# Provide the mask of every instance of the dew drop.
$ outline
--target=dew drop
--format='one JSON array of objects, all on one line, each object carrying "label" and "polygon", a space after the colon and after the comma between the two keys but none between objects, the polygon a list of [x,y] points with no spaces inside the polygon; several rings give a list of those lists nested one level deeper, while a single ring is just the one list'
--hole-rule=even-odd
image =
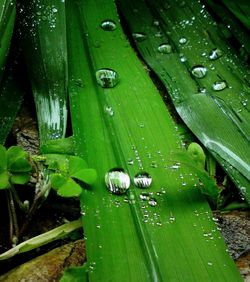
[{"label": "dew drop", "polygon": [[150,194],[148,193],[143,192],[141,193],[140,194],[140,199],[144,201],[146,201],[150,200]]},{"label": "dew drop", "polygon": [[157,206],[157,202],[155,198],[150,198],[152,199],[149,199],[148,203],[149,205],[154,207]]},{"label": "dew drop", "polygon": [[106,88],[111,88],[116,86],[119,81],[117,72],[111,69],[105,68],[101,69],[96,72],[96,78],[97,82],[101,87]]},{"label": "dew drop", "polygon": [[159,44],[158,50],[159,52],[164,54],[168,54],[172,52],[172,48],[171,45],[164,43],[160,45]]},{"label": "dew drop", "polygon": [[111,20],[106,20],[101,23],[101,28],[106,31],[112,31],[116,29],[117,27],[115,22]]},{"label": "dew drop", "polygon": [[212,88],[214,91],[219,91],[224,90],[227,86],[227,84],[225,80],[220,80],[222,81],[217,81],[213,83]]},{"label": "dew drop", "polygon": [[133,159],[128,159],[127,164],[129,165],[133,165],[134,163]]},{"label": "dew drop", "polygon": [[110,107],[106,106],[104,109],[107,114],[111,116],[115,115],[114,114],[114,112],[112,108],[113,107]]},{"label": "dew drop", "polygon": [[134,39],[138,42],[140,42],[144,41],[147,37],[145,33],[141,33],[138,32],[134,33],[132,35]]},{"label": "dew drop", "polygon": [[199,87],[198,90],[198,92],[202,94],[206,93],[206,88],[204,87]]},{"label": "dew drop", "polygon": [[194,66],[191,70],[191,74],[195,77],[198,78],[202,78],[206,76],[207,70],[207,68],[201,65],[196,65],[198,66]]},{"label": "dew drop", "polygon": [[187,43],[187,39],[184,37],[183,37],[179,39],[179,43],[182,45],[186,44]]},{"label": "dew drop", "polygon": [[151,185],[152,181],[152,177],[146,172],[139,172],[139,173],[135,175],[134,179],[134,183],[136,187],[143,188],[147,188]]},{"label": "dew drop", "polygon": [[119,168],[115,168],[113,169],[112,169],[105,174],[105,183],[109,191],[114,194],[124,194],[128,189],[130,185],[130,178],[129,176],[123,169]]},{"label": "dew drop", "polygon": [[222,51],[220,49],[216,48],[212,49],[209,53],[209,59],[211,60],[215,60],[221,57],[222,55]]},{"label": "dew drop", "polygon": [[159,20],[155,19],[153,21],[153,26],[159,26],[160,24]]}]

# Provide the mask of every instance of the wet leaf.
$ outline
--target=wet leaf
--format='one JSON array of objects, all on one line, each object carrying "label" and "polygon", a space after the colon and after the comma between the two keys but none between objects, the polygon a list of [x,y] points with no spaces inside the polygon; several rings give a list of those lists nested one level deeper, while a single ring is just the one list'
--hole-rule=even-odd
[{"label": "wet leaf", "polygon": [[92,169],[82,169],[75,172],[76,173],[69,175],[72,177],[82,181],[87,184],[90,185],[91,185],[95,182],[97,177],[97,173],[96,170]]},{"label": "wet leaf", "polygon": [[79,171],[80,171],[87,168],[87,164],[81,157],[75,156],[70,156],[69,161],[69,175],[72,176]]}]

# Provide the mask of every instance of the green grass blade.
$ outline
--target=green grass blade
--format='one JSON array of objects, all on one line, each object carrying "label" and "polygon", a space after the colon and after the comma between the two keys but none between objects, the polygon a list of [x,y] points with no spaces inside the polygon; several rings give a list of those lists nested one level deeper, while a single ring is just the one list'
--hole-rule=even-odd
[{"label": "green grass blade", "polygon": [[[250,194],[250,166],[249,162],[250,156],[249,143],[250,123],[249,106],[248,102],[249,90],[248,80],[250,75],[249,68],[246,67],[226,44],[219,31],[210,16],[198,1],[176,5],[175,1],[170,1],[164,6],[162,1],[149,2],[149,7],[142,1],[130,2],[118,1],[132,33],[145,33],[145,41],[137,41],[136,45],[144,59],[157,74],[165,85],[180,116],[197,137],[215,156],[219,156],[218,161],[222,160],[226,170],[231,171],[228,166],[233,165],[233,169],[238,171],[238,175],[242,175],[247,181],[241,182],[242,178],[236,179],[231,175],[236,184],[248,199]],[[192,70],[198,66],[205,67],[205,73],[192,74]],[[158,48],[164,44],[169,44],[170,52],[160,52]],[[209,58],[215,47],[219,53],[218,59]],[[226,88],[219,90],[213,89],[216,82],[220,82]]]},{"label": "green grass blade", "polygon": [[67,111],[67,84],[68,80],[67,67],[67,53],[65,15],[65,5],[64,1],[30,1],[28,0],[23,2],[19,9],[20,33],[29,74],[37,111],[39,131],[41,144],[44,144],[47,140],[60,138],[64,137],[66,129]]},{"label": "green grass blade", "polygon": [[13,31],[16,15],[15,1],[9,0],[1,0],[0,5],[0,35],[1,33],[0,40],[0,82],[2,77],[2,76],[7,56],[9,49]]},{"label": "green grass blade", "polygon": [[[97,170],[99,176],[97,182],[88,190],[82,191],[81,204],[86,241],[89,281],[242,281],[232,260],[226,252],[224,243],[217,230],[207,203],[197,189],[197,179],[190,177],[191,170],[184,166],[174,168],[169,166],[168,156],[172,153],[184,152],[173,121],[157,91],[123,35],[115,7],[113,1],[77,1],[76,7],[70,1],[67,8],[68,18],[69,88],[73,130],[77,151],[89,164]],[[148,172],[153,178],[152,186],[147,190],[138,189],[132,184],[127,196],[117,196],[109,193],[104,184],[104,176],[106,172],[117,166],[124,168],[132,178],[142,169]],[[96,72],[102,68],[113,69],[118,73],[120,80],[114,88],[101,88],[96,81]],[[143,191],[153,193],[149,196],[155,198],[158,204],[154,207],[139,198]],[[101,25],[106,19],[114,21],[116,29],[112,31],[102,30]]]}]

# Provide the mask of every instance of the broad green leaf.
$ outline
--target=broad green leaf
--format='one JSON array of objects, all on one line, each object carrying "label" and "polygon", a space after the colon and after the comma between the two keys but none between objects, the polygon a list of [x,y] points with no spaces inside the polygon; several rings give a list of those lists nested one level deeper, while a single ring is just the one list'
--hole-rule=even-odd
[{"label": "broad green leaf", "polygon": [[46,154],[44,155],[46,159],[45,164],[49,166],[47,167],[52,170],[60,170],[61,172],[68,173],[69,171],[69,156],[64,154]]},{"label": "broad green leaf", "polygon": [[20,157],[16,159],[12,162],[10,164],[8,169],[13,173],[18,172],[30,172],[32,169],[32,167],[28,160],[24,158]]},{"label": "broad green leaf", "polygon": [[90,185],[91,185],[95,182],[97,177],[97,173],[95,169],[82,169],[75,172],[76,173],[69,175],[72,177],[82,181],[87,184]]},{"label": "broad green leaf", "polygon": [[26,184],[29,180],[30,178],[30,174],[28,173],[14,173],[16,174],[12,174],[10,178],[10,182],[13,184],[18,184],[22,185]]},{"label": "broad green leaf", "polygon": [[[77,154],[85,158],[89,165],[98,171],[98,179],[89,190],[83,189],[81,196],[81,207],[84,212],[84,231],[87,238],[86,244],[89,267],[88,271],[89,281],[146,281],[204,281],[241,281],[240,275],[233,261],[226,252],[226,247],[213,221],[211,212],[204,198],[195,186],[199,180],[190,176],[191,171],[186,165],[177,169],[169,168],[169,154],[178,152],[187,154],[176,131],[174,123],[159,94],[145,70],[123,35],[116,9],[113,1],[67,1],[67,26],[69,61],[69,89],[73,132],[75,137]],[[104,184],[104,175],[114,168],[121,168],[128,172],[131,179],[131,186],[126,195],[113,195]],[[132,180],[142,170],[148,173],[153,179],[151,186],[146,190],[135,187]],[[152,198],[143,201],[141,193],[149,192]],[[213,233],[213,239],[208,241],[204,234]],[[129,10],[134,3],[124,4]],[[139,32],[144,24],[140,24],[135,32]],[[129,13],[136,13],[137,9],[131,9]],[[93,272],[91,262],[95,262]],[[228,267],[223,267],[222,260]],[[154,36],[160,41],[160,37]]]},{"label": "broad green leaf", "polygon": [[14,146],[10,146],[12,147],[8,148],[7,153],[7,157],[8,167],[9,167],[15,162],[16,162],[17,159],[27,159],[28,157],[28,153],[21,148],[22,147]]},{"label": "broad green leaf", "polygon": [[52,188],[55,188],[53,189],[57,190],[61,187],[66,183],[68,178],[65,176],[59,173],[52,173],[50,176]]},{"label": "broad green leaf", "polygon": [[0,172],[0,189],[5,189],[9,188],[9,175],[7,171],[5,170],[4,170]]},{"label": "broad green leaf", "polygon": [[70,176],[74,176],[75,172],[76,174],[77,172],[87,168],[87,164],[84,159],[80,158],[82,157],[74,156],[70,156],[69,159],[69,174]]},{"label": "broad green leaf", "polygon": [[65,1],[41,0],[36,1],[30,0],[20,1],[19,10],[23,12],[20,15],[20,40],[22,44],[28,72],[30,79],[36,107],[38,121],[40,144],[45,144],[48,140],[61,138],[65,136],[67,120],[67,87],[68,81],[67,54],[65,16]]},{"label": "broad green leaf", "polygon": [[84,266],[80,267],[71,267],[65,270],[63,277],[60,280],[60,282],[88,282],[87,270],[86,263]]},{"label": "broad green leaf", "polygon": [[7,159],[6,148],[0,144],[0,169],[6,169],[7,167]]},{"label": "broad green leaf", "polygon": [[73,179],[69,178],[68,177],[67,181],[58,188],[57,193],[59,196],[66,197],[78,197],[82,193],[82,189],[80,185],[76,183]]},{"label": "broad green leaf", "polygon": [[[128,26],[131,35],[135,34],[134,41],[142,57],[165,85],[177,111],[181,118],[202,143],[224,168],[240,190],[244,189],[248,202],[250,198],[250,166],[249,162],[250,156],[249,144],[250,118],[248,103],[249,90],[247,82],[250,76],[250,70],[232,47],[227,44],[225,37],[221,35],[221,28],[214,23],[212,18],[199,2],[190,1],[181,7],[173,0],[168,1],[169,9],[162,9],[162,1],[131,1],[118,0],[118,4]],[[191,25],[182,23],[183,18],[193,18]],[[143,40],[138,40],[138,33],[146,35]],[[157,16],[157,24],[152,24]],[[204,39],[201,45],[201,38]]]}]

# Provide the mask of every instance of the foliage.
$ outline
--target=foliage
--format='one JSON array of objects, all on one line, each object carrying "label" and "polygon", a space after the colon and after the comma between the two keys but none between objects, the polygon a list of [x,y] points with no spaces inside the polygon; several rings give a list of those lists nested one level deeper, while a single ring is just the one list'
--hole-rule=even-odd
[{"label": "foliage", "polygon": [[4,146],[0,145],[0,189],[7,189],[11,187],[11,185],[20,184],[24,184],[28,182],[30,178],[30,173],[32,169],[32,167],[28,159],[28,153],[19,147],[15,146],[13,146],[7,149]]}]

